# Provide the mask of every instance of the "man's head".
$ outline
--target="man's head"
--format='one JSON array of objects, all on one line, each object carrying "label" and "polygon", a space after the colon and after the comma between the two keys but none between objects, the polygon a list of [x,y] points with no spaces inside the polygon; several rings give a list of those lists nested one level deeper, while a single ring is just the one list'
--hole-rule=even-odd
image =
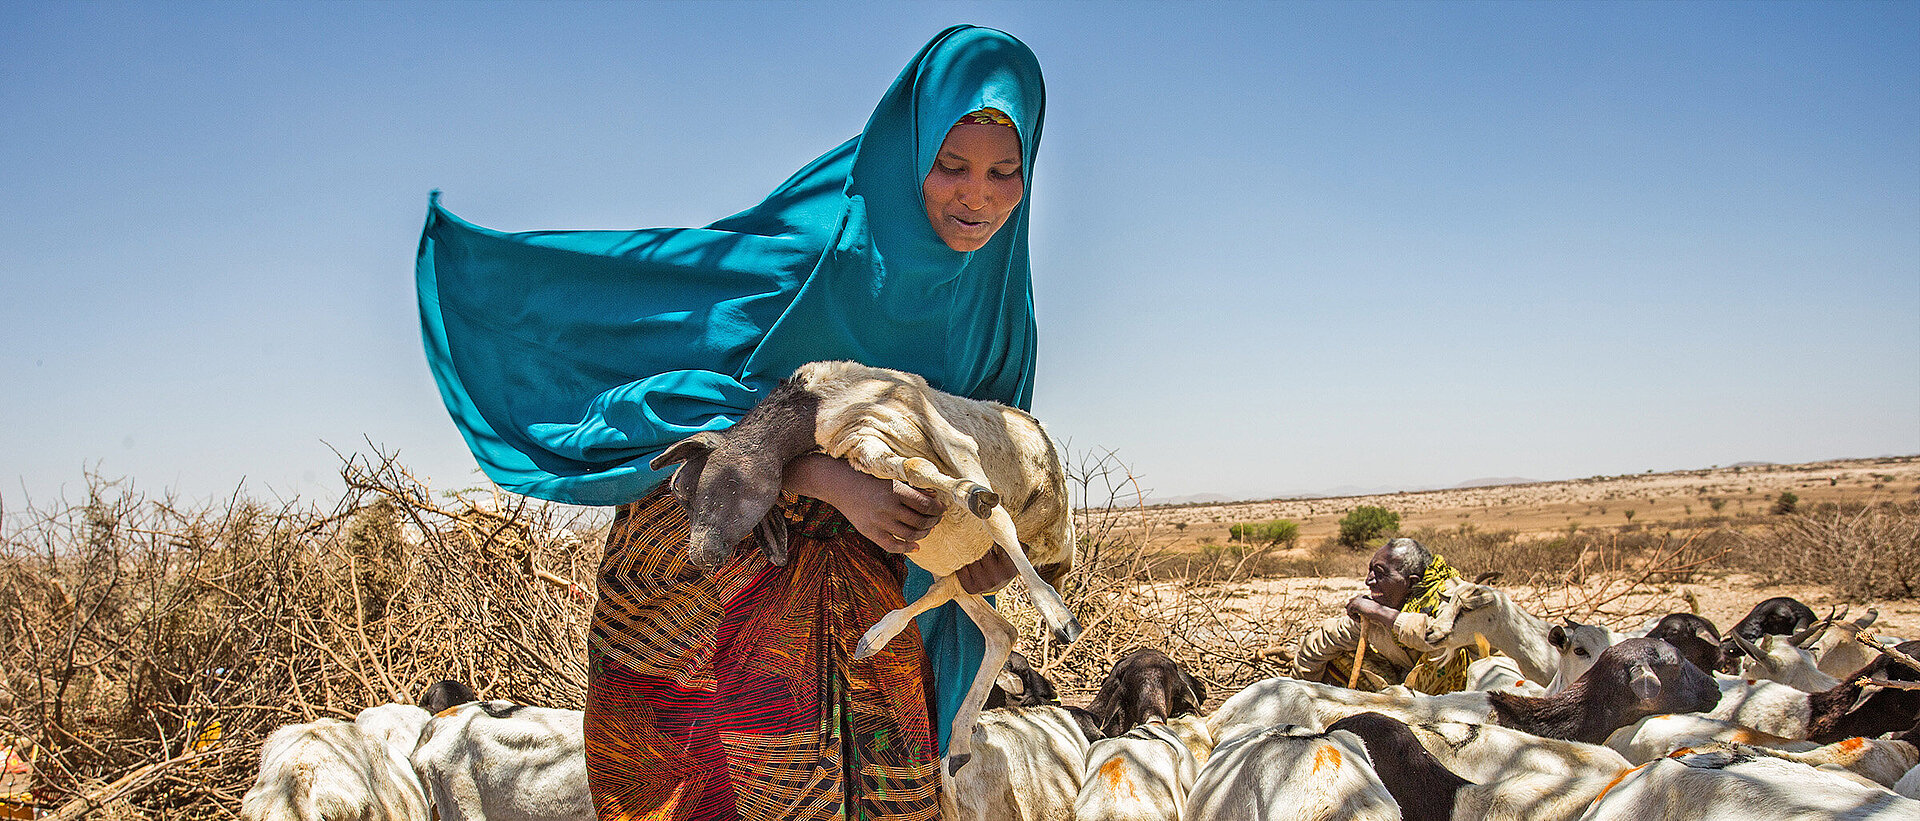
[{"label": "man's head", "polygon": [[1366,582],[1373,600],[1390,607],[1399,608],[1403,606],[1414,586],[1423,577],[1433,560],[1433,554],[1415,540],[1408,538],[1396,538],[1375,552],[1369,563]]}]

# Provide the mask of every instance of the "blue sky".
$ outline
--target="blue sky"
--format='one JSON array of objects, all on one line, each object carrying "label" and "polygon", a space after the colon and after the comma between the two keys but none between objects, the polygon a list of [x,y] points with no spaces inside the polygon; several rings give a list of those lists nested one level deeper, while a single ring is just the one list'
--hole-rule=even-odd
[{"label": "blue sky", "polygon": [[1920,452],[1920,3],[278,3],[0,3],[0,478],[6,508],[75,492],[86,469],[192,497],[333,494],[341,451],[389,450],[440,489],[478,481],[421,357],[410,265],[430,188],[460,216],[499,230],[700,225],[751,204],[806,161],[855,133],[902,65],[933,33],[957,21],[1002,27],[1034,47],[1049,81],[1048,123],[1030,190],[1041,353],[1035,410],[1075,453],[1111,451],[1157,496],[1211,492],[1250,497],[1345,486],[1437,486],[1490,475],[1546,478]]}]

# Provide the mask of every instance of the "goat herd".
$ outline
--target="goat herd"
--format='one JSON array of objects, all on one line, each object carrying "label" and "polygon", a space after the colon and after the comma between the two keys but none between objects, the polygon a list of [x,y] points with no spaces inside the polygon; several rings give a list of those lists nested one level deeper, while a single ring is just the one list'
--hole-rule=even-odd
[{"label": "goat herd", "polygon": [[[1501,653],[1474,663],[1467,692],[1423,696],[1397,687],[1373,694],[1280,676],[1248,685],[1203,715],[1208,688],[1159,650],[1137,650],[1118,661],[1087,707],[1059,706],[1055,688],[1017,652],[1000,673],[972,735],[973,756],[947,783],[948,811],[967,821],[1065,821],[1069,819],[1495,819],[1502,821],[1569,819],[1920,819],[1920,692],[1899,688],[1920,674],[1852,639],[1874,619],[1820,618],[1791,598],[1765,601],[1723,637],[1710,622],[1687,613],[1664,617],[1633,637],[1582,624],[1549,625],[1518,608],[1498,589],[1471,584],[1443,608],[1439,626],[1478,633]],[[590,819],[580,712],[480,700],[463,684],[440,681],[415,704],[368,707],[352,722],[330,719],[283,727],[270,736],[240,814],[250,821],[317,821],[321,819]],[[1895,648],[1912,655],[1920,640]]]}]

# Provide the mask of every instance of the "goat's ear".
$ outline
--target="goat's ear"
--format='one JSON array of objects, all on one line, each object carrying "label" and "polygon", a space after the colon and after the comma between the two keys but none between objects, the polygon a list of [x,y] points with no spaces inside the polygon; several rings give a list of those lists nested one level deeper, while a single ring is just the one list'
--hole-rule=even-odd
[{"label": "goat's ear", "polygon": [[1497,598],[1495,591],[1491,588],[1480,585],[1475,585],[1464,589],[1460,595],[1462,610],[1472,610],[1488,606],[1494,603]]},{"label": "goat's ear", "polygon": [[686,462],[698,456],[703,456],[717,447],[724,439],[720,434],[710,431],[702,431],[679,441],[673,444],[649,462],[649,467],[655,470],[661,470],[668,466]]},{"label": "goat's ear", "polygon": [[1556,648],[1564,650],[1567,644],[1567,635],[1564,628],[1556,625],[1550,628],[1548,636],[1549,643]]},{"label": "goat's ear", "polygon": [[1626,665],[1629,687],[1642,702],[1649,703],[1655,702],[1663,688],[1661,680],[1651,665],[1644,661],[1636,659]]},{"label": "goat's ear", "polygon": [[1206,699],[1206,690],[1204,684],[1181,670],[1180,677],[1184,691],[1183,695],[1194,713],[1199,713]]}]

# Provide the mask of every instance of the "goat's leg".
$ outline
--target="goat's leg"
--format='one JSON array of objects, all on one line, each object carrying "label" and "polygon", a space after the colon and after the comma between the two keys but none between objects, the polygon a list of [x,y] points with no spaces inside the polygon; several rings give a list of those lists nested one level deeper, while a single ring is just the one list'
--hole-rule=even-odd
[{"label": "goat's leg", "polygon": [[1017,634],[1013,626],[979,595],[962,593],[954,598],[981,630],[985,639],[985,654],[981,665],[951,726],[949,738],[946,770],[950,776],[970,760],[972,736],[983,704],[994,681],[1010,656]]},{"label": "goat's leg", "polygon": [[936,580],[926,593],[912,603],[888,613],[862,635],[853,655],[854,659],[863,659],[871,656],[883,648],[917,616],[947,601],[966,594],[958,579],[953,576],[945,576]]},{"label": "goat's leg", "polygon": [[864,433],[850,436],[841,442],[840,455],[861,471],[877,477],[899,480],[913,487],[938,493],[949,506],[960,506],[983,518],[990,509],[999,504],[999,496],[981,481],[950,476],[927,458],[902,456],[889,444],[876,434]]},{"label": "goat's leg", "polygon": [[1061,643],[1070,643],[1080,636],[1082,629],[1059,593],[1038,574],[1018,537],[1015,525],[1004,508],[996,506],[985,519],[995,541],[1014,563],[1033,603],[1050,627],[1056,640]]}]

